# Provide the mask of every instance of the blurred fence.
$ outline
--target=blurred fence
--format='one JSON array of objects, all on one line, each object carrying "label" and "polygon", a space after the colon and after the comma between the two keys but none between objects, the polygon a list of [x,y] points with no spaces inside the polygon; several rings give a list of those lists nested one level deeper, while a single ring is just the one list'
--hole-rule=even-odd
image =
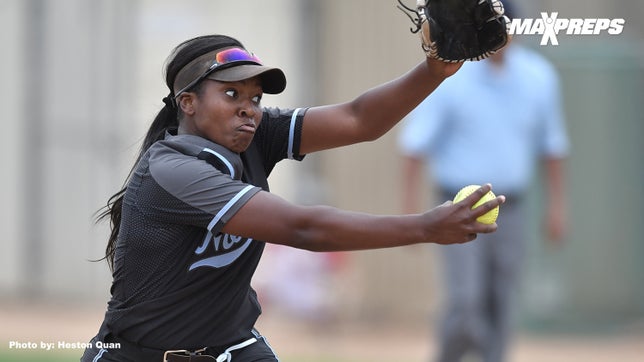
[{"label": "blurred fence", "polygon": [[[539,242],[538,225],[534,225],[535,235],[524,293],[525,320],[531,327],[574,328],[613,328],[618,324],[644,320],[644,239],[640,231],[644,218],[644,67],[644,42],[605,39],[592,41],[584,39],[570,43],[567,47],[549,48],[547,54],[559,69],[562,76],[564,98],[572,147],[571,157],[568,163],[571,234],[566,246],[558,253],[545,247]],[[539,207],[539,194],[535,193],[533,205]]]}]

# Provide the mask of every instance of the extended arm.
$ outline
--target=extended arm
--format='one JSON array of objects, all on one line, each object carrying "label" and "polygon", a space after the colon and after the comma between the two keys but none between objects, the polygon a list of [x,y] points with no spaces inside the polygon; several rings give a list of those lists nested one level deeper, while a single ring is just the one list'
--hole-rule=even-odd
[{"label": "extended arm", "polygon": [[322,206],[299,206],[291,204],[277,196],[266,192],[260,192],[253,196],[231,219],[222,230],[227,233],[314,251],[335,251],[386,248],[421,243],[433,243],[444,244],[463,243],[475,239],[477,233],[488,233],[496,230],[496,224],[487,225],[476,222],[476,218],[502,203],[505,199],[503,195],[473,210],[470,208],[491,188],[488,184],[467,198],[465,202],[454,204],[447,202],[423,214],[405,215],[401,216],[385,215],[380,216],[340,210],[332,207]]},{"label": "extended arm", "polygon": [[444,79],[453,74],[460,68],[461,64],[449,64],[433,59],[427,59],[399,78],[375,87],[367,91],[352,101],[344,103],[310,108],[304,118],[300,151],[301,155],[318,151],[377,139],[392,128],[434,90]]}]

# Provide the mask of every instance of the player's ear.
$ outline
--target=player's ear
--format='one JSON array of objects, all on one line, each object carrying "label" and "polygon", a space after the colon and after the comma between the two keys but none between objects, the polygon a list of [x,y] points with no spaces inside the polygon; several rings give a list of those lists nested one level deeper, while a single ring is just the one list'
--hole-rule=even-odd
[{"label": "player's ear", "polygon": [[194,115],[195,111],[194,106],[194,102],[196,98],[196,94],[191,92],[183,92],[179,97],[177,101],[179,107],[185,115]]}]

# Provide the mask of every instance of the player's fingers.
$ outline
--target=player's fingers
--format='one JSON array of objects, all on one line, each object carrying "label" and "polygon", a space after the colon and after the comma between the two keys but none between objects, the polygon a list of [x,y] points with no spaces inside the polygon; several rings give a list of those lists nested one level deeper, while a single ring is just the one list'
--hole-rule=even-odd
[{"label": "player's fingers", "polygon": [[485,195],[489,192],[492,188],[491,184],[487,183],[478,188],[477,190],[473,192],[465,198],[464,197],[463,202],[471,207],[475,204]]},{"label": "player's fingers", "polygon": [[484,203],[473,209],[472,208],[473,214],[476,218],[477,218],[485,214],[499,206],[504,203],[506,199],[504,195],[501,195],[497,196],[493,199]]},{"label": "player's fingers", "polygon": [[476,222],[476,226],[475,228],[477,233],[492,233],[496,231],[498,227],[499,226],[495,223],[489,224],[479,223],[481,222]]},{"label": "player's fingers", "polygon": [[478,234],[473,232],[471,233],[463,234],[463,235],[456,239],[452,242],[448,243],[440,243],[445,245],[452,244],[462,244],[470,242],[476,239],[478,235]]}]

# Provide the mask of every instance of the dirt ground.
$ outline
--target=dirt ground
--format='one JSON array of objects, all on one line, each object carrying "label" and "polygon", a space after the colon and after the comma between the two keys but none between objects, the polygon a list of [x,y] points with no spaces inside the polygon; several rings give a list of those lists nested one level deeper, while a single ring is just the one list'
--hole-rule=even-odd
[{"label": "dirt ground", "polygon": [[[436,350],[434,339],[429,329],[419,324],[412,326],[407,325],[361,324],[334,324],[322,328],[278,317],[265,317],[259,323],[260,331],[269,337],[271,343],[277,351],[282,351],[297,356],[321,355],[342,358],[342,361],[363,362],[383,362],[387,361],[424,362],[430,361]],[[520,333],[516,336],[508,361],[515,362],[568,362],[573,361],[596,362],[644,362],[644,331],[638,327],[636,332],[624,332],[617,335],[560,334],[551,335]]]},{"label": "dirt ground", "polygon": [[[321,361],[364,362],[394,361],[415,362],[428,361],[435,350],[433,339],[428,330],[419,323],[415,326],[365,323],[329,323],[322,325],[293,320],[280,313],[265,312],[258,324],[260,331],[267,336],[273,347],[286,362],[304,361],[315,362]],[[56,342],[85,343],[96,331],[103,316],[103,306],[82,304],[74,305],[67,304],[17,303],[0,302],[0,350],[20,352],[9,346],[11,342],[28,342],[35,344]],[[598,362],[618,361],[623,362],[644,362],[644,332],[640,327],[615,335],[533,335],[523,332],[518,334],[512,349],[510,362],[567,362],[571,361]],[[76,351],[66,350],[70,354]]]}]

